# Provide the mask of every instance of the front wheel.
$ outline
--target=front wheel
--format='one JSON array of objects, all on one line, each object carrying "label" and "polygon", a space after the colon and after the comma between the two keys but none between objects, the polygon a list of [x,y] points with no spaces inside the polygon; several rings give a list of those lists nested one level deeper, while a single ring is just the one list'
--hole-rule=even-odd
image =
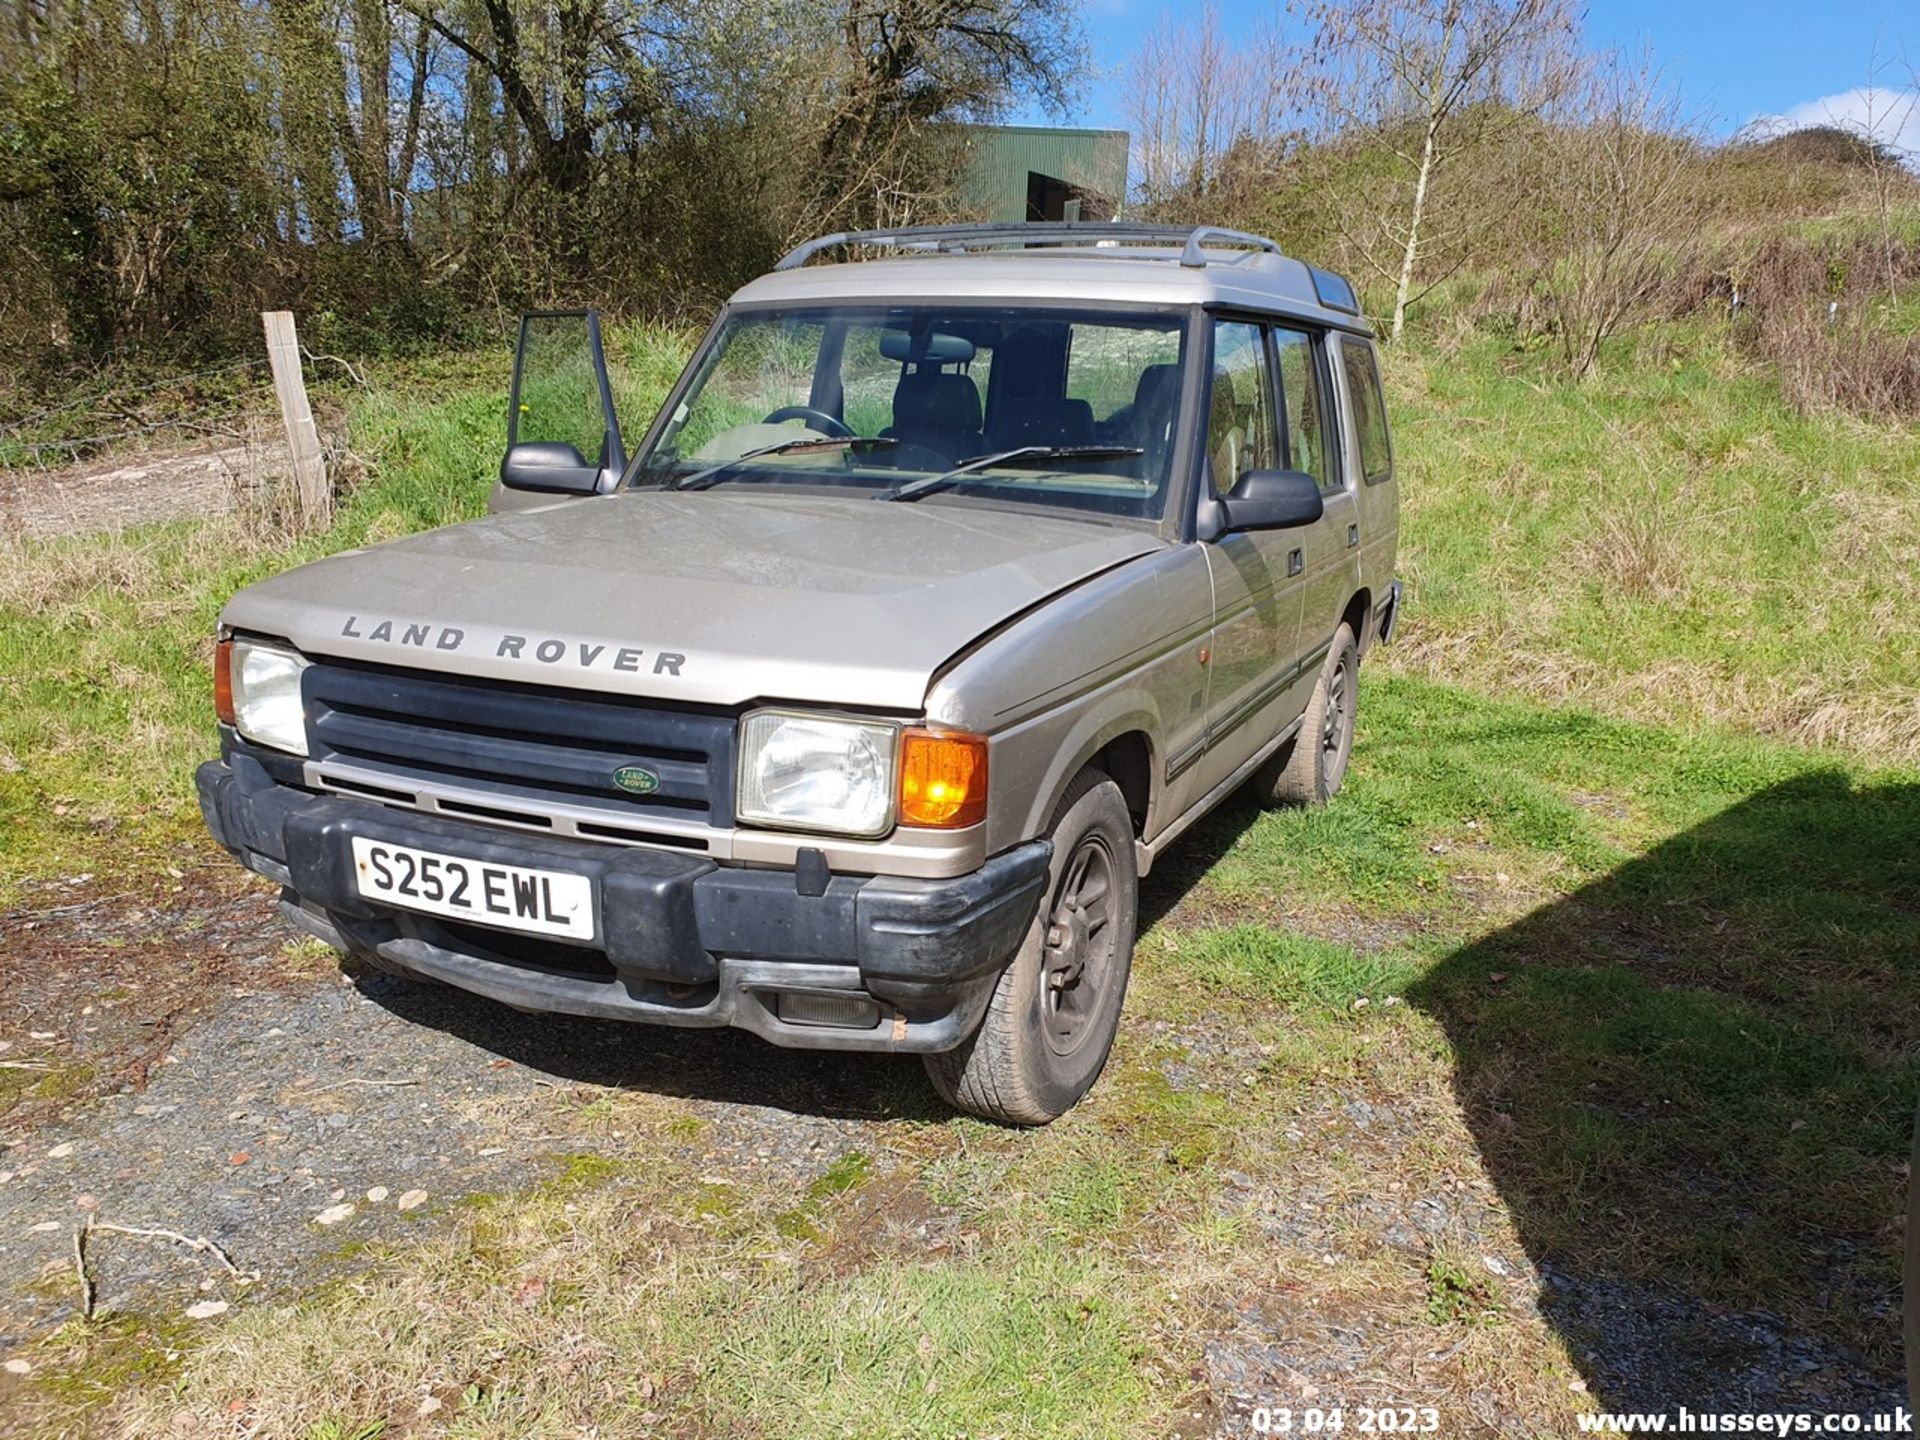
[{"label": "front wheel", "polygon": [[1336,630],[1324,665],[1295,736],[1280,747],[1255,775],[1254,788],[1263,803],[1279,806],[1317,806],[1326,804],[1339,791],[1350,760],[1357,721],[1359,649],[1352,629],[1343,622]]},{"label": "front wheel", "polygon": [[1114,1040],[1131,964],[1137,917],[1137,879],[1131,818],[1119,787],[1101,771],[1088,769],[1071,784],[1048,835],[1053,845],[1047,892],[1019,951],[1000,977],[979,1030],[954,1051],[924,1057],[932,1085],[949,1104],[985,1118],[1018,1125],[1045,1125],[1086,1095],[1103,1068]]}]

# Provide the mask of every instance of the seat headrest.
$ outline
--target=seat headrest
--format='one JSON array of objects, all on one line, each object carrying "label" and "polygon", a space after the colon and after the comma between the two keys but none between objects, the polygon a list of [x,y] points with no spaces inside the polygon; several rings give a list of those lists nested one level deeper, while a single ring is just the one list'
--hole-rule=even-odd
[{"label": "seat headrest", "polygon": [[1133,404],[1136,412],[1155,410],[1169,404],[1169,395],[1177,378],[1179,367],[1173,363],[1161,363],[1147,366],[1141,373],[1136,384]]},{"label": "seat headrest", "polygon": [[971,378],[963,374],[911,372],[901,378],[894,395],[893,420],[894,427],[957,431],[979,431],[982,421],[982,407],[978,388]]}]

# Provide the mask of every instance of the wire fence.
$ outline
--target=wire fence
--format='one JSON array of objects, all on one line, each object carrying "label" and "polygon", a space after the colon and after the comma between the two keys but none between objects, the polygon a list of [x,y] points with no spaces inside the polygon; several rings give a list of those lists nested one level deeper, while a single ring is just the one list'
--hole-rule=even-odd
[{"label": "wire fence", "polygon": [[[272,390],[264,385],[251,394],[253,372],[265,381],[269,364],[264,357],[252,357],[96,391],[78,391],[54,404],[0,425],[0,470],[43,470],[67,468],[132,442],[168,434],[207,439],[230,445],[248,444],[256,427],[251,422],[272,411]],[[154,413],[169,408],[154,401],[222,377],[234,377],[243,396],[182,396],[172,413]],[[61,418],[74,416],[85,433],[62,433]]]},{"label": "wire fence", "polygon": [[[278,530],[304,523],[304,494],[268,358],[261,355],[174,373],[74,389],[50,404],[0,420],[0,545],[221,514]],[[320,434],[322,473],[330,477],[345,460],[342,391],[374,388],[352,361],[299,346],[298,355],[307,380],[320,388],[327,417]]]}]

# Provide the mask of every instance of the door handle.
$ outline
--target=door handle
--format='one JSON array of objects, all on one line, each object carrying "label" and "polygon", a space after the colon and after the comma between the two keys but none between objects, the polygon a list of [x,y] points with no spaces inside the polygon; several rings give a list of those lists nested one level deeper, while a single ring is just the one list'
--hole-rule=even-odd
[{"label": "door handle", "polygon": [[1357,524],[1350,524],[1348,528],[1347,543],[1349,548],[1357,547],[1360,539],[1359,528]]},{"label": "door handle", "polygon": [[1287,573],[1289,577],[1300,575],[1304,570],[1303,551],[1299,548],[1293,548],[1288,555],[1288,566]]}]

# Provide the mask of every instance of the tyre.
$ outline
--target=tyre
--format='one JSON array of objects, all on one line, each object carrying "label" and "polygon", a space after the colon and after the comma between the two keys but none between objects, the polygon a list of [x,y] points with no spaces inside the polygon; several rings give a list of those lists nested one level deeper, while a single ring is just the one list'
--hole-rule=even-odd
[{"label": "tyre", "polygon": [[1344,621],[1338,628],[1295,736],[1279,748],[1254,776],[1254,788],[1262,803],[1277,806],[1315,806],[1327,804],[1340,789],[1351,757],[1357,717],[1359,650],[1353,631]]},{"label": "tyre", "polygon": [[1104,1067],[1114,1039],[1131,965],[1137,918],[1137,878],[1132,821],[1120,789],[1103,772],[1084,770],[1068,789],[1048,835],[1054,846],[1046,892],[1019,951],[1000,977],[980,1028],[955,1051],[923,1057],[933,1086],[949,1104],[981,1117],[1016,1125],[1042,1125],[1060,1116],[1087,1093]]}]

